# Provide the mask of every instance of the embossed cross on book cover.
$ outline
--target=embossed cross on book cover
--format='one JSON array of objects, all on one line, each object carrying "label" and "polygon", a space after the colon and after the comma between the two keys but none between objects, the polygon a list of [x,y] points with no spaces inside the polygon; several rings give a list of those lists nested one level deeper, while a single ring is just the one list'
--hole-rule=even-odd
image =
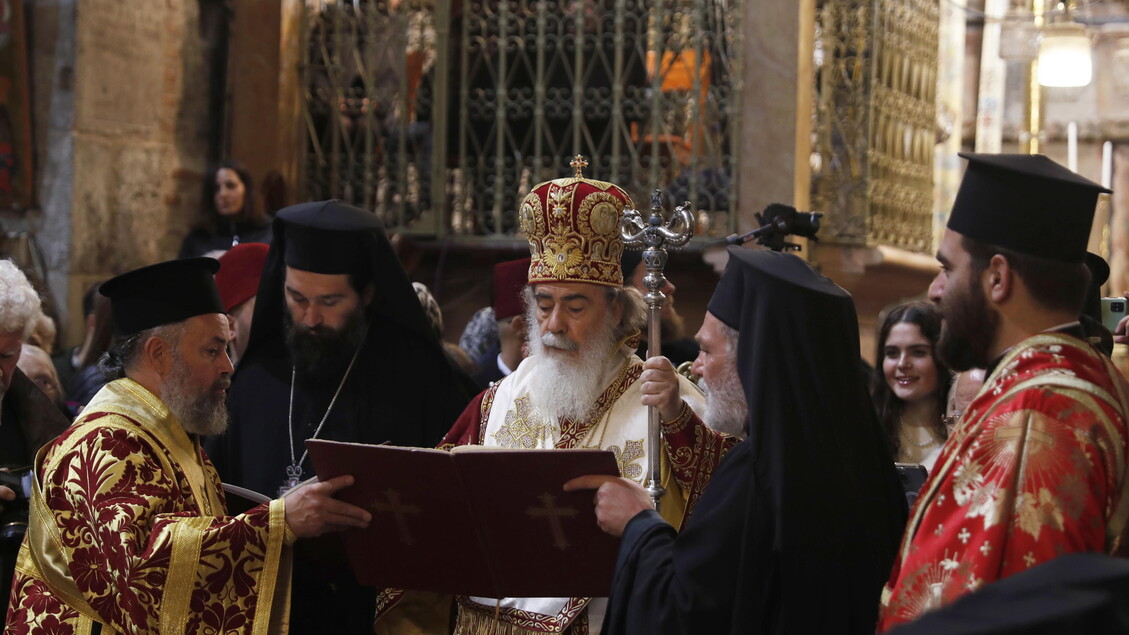
[{"label": "embossed cross on book cover", "polygon": [[573,477],[589,474],[619,475],[613,453],[602,450],[522,450],[460,446],[451,451],[309,440],[306,444],[320,480],[351,473],[357,483],[337,493],[337,498],[368,509],[374,518],[367,529],[347,530],[342,536],[357,581],[367,585],[492,597],[599,597],[608,595],[619,540],[602,532],[596,524],[592,491],[563,492],[562,485]]}]

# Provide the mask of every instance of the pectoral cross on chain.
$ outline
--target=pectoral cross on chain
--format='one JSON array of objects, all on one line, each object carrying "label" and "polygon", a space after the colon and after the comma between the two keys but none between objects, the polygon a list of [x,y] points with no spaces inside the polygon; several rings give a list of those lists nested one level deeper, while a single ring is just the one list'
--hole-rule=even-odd
[{"label": "pectoral cross on chain", "polygon": [[301,483],[302,469],[296,465],[289,465],[286,469],[287,476],[283,483],[279,488],[278,495],[280,498]]},{"label": "pectoral cross on chain", "polygon": [[533,518],[547,518],[550,524],[550,528],[554,539],[554,546],[563,551],[567,549],[570,545],[565,535],[560,518],[574,518],[577,513],[576,509],[571,507],[557,508],[555,495],[547,493],[542,493],[538,497],[543,507],[528,507],[525,514]]},{"label": "pectoral cross on chain", "polygon": [[371,503],[370,508],[375,513],[391,513],[394,517],[400,539],[404,544],[413,545],[415,541],[407,522],[406,516],[420,514],[420,507],[413,505],[405,505],[400,502],[400,494],[392,489],[388,489],[384,492],[387,502],[375,500]]}]

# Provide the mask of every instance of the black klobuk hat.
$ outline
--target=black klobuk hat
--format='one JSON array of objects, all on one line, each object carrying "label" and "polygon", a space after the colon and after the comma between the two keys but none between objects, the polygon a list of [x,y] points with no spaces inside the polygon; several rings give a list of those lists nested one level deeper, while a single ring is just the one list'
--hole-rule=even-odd
[{"label": "black klobuk hat", "polygon": [[287,266],[304,271],[325,274],[360,274],[368,271],[372,268],[371,239],[367,237],[373,229],[382,227],[375,215],[337,200],[330,200],[295,205],[278,212],[277,220],[286,223],[284,261]]}]

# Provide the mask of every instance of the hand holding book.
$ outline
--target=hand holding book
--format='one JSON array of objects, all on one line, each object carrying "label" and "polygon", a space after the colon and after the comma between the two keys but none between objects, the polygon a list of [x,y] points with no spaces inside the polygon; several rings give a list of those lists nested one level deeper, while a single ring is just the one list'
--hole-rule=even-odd
[{"label": "hand holding book", "polygon": [[565,492],[562,486],[571,479],[588,474],[619,475],[613,453],[601,450],[509,450],[468,446],[451,451],[316,441],[306,442],[319,477],[326,480],[346,473],[356,477],[356,485],[338,491],[338,499],[365,509],[373,516],[367,528],[342,533],[352,568],[361,584],[492,597],[598,597],[608,592],[619,541],[599,531],[589,491]]}]

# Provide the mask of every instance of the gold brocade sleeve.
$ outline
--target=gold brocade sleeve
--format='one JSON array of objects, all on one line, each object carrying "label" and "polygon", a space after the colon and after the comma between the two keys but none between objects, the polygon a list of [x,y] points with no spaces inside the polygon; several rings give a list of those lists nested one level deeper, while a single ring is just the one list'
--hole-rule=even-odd
[{"label": "gold brocade sleeve", "polygon": [[[684,401],[680,415],[670,422],[662,422],[662,431],[667,451],[664,461],[669,460],[673,478],[686,498],[685,515],[681,520],[688,518],[725,453],[739,442],[738,438],[717,432],[707,427]],[[674,522],[663,513],[664,519],[678,528],[682,522]]]},{"label": "gold brocade sleeve", "polygon": [[78,626],[78,610],[106,625],[104,632],[212,633],[217,632],[267,633],[284,631],[288,608],[289,570],[284,503],[277,500],[239,516],[211,516],[200,513],[206,502],[196,500],[181,469],[157,439],[126,418],[108,414],[94,426],[84,426],[61,438],[42,465],[28,541],[32,556],[20,572],[32,580],[42,580],[49,592],[38,592],[23,604],[13,597],[13,608],[19,610],[23,625],[8,625],[11,632],[38,632],[48,624],[63,621]]}]

